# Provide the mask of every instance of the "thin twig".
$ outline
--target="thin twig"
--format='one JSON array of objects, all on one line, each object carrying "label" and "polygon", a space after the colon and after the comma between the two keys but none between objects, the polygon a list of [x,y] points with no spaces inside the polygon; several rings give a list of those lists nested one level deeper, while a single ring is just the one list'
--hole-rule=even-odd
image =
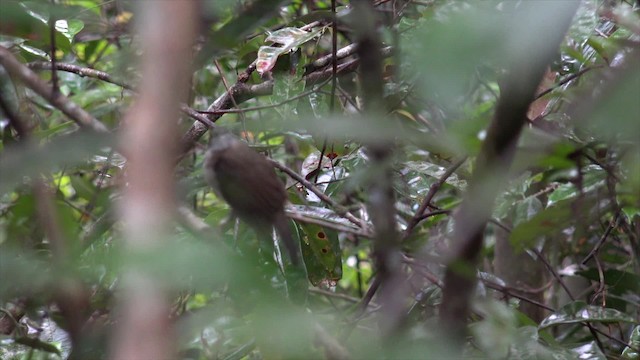
[{"label": "thin twig", "polygon": [[380,287],[381,283],[379,276],[375,276],[371,281],[369,288],[367,292],[358,305],[358,310],[355,316],[356,319],[361,317],[364,313],[371,302],[374,296]]},{"label": "thin twig", "polygon": [[595,300],[599,295],[602,299],[601,307],[606,307],[606,285],[604,277],[604,273],[602,265],[599,260],[597,256],[595,256],[594,259],[598,272],[599,280],[599,284],[598,288],[594,293],[593,299]]},{"label": "thin twig", "polygon": [[[56,56],[56,45],[55,36],[56,32],[55,27],[56,20],[55,13],[51,12],[49,16],[49,22],[48,20],[49,30],[50,49],[51,67],[51,75],[52,91],[55,96],[60,92],[59,85],[59,81],[58,76],[55,65],[57,61]],[[52,5],[55,5],[54,0],[51,0]]]},{"label": "thin twig", "polygon": [[550,93],[554,90],[579,77],[585,73],[591,70],[604,67],[604,65],[593,65],[595,66],[588,67],[568,76],[562,80],[557,84],[541,92],[535,97],[534,101],[545,96]]},{"label": "thin twig", "polygon": [[292,102],[310,95],[316,92],[329,82],[332,79],[329,79],[317,85],[312,89],[299,94],[290,98],[286,99],[274,104],[264,105],[245,108],[226,109],[220,110],[214,110],[210,111],[206,110],[199,110],[198,113],[205,114],[216,115],[230,113],[242,113],[267,109],[274,108],[281,106],[290,102]]},{"label": "thin twig", "polygon": [[513,291],[514,289],[504,286],[498,284],[493,282],[486,279],[480,279],[488,288],[502,292],[507,295],[521,300],[539,307],[543,308],[548,311],[555,312],[555,309],[546,305],[535,300],[530,299],[524,296],[520,295]]},{"label": "thin twig", "polygon": [[427,194],[413,217],[409,222],[403,236],[404,240],[408,238],[415,227],[423,218],[424,213],[429,206],[433,198],[439,189],[454,172],[465,162],[467,158],[463,157],[448,168],[445,172],[435,183],[431,185]]},{"label": "thin twig", "polygon": [[581,264],[583,265],[587,263],[590,259],[596,255],[612,231],[617,225],[620,214],[619,212],[614,215],[612,220],[610,221],[609,225],[595,246],[587,256],[582,260]]},{"label": "thin twig", "polygon": [[[534,252],[538,258],[543,262],[545,266],[548,270],[558,282],[572,301],[575,301],[576,299],[562,279],[540,251],[534,248]],[[594,328],[591,324],[587,322],[583,322],[582,324],[586,325],[592,335],[598,346],[601,351],[604,351],[604,346],[599,338],[596,333]]]},{"label": "thin twig", "polygon": [[316,195],[324,202],[333,208],[337,214],[345,218],[365,231],[369,231],[369,227],[365,221],[358,218],[352,214],[347,209],[336,202],[307,180],[301,175],[284,165],[272,159],[269,159],[273,166],[282,171],[301,184]]},{"label": "thin twig", "polygon": [[[315,293],[317,294],[344,300],[353,303],[360,303],[362,299],[361,299],[341,293],[329,291],[314,287],[310,287],[309,290],[311,293]],[[367,305],[373,307],[378,307],[379,305],[372,302]]]},{"label": "thin twig", "polygon": [[357,227],[352,227],[324,219],[306,216],[295,211],[289,209],[285,209],[286,215],[292,219],[303,223],[314,224],[341,232],[347,233],[368,238],[372,237],[372,234],[364,231]]},{"label": "thin twig", "polygon": [[79,66],[71,64],[57,62],[54,66],[52,63],[39,61],[37,62],[31,62],[25,65],[31,69],[36,70],[49,70],[54,68],[58,70],[73,73],[85,77],[95,78],[121,87],[128,90],[133,90],[133,86],[124,82],[115,79],[109,74],[103,71]]}]

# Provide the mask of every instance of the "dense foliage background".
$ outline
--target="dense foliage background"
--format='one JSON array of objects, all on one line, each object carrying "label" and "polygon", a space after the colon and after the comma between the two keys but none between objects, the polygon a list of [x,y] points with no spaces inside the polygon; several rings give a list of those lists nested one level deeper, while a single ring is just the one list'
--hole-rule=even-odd
[{"label": "dense foliage background", "polygon": [[[333,1],[200,1],[197,22],[200,32],[190,53],[172,55],[193,60],[190,91],[175,132],[175,219],[162,237],[149,231],[151,246],[135,252],[123,244],[123,230],[132,219],[119,206],[129,193],[127,150],[138,145],[122,133],[136,120],[133,109],[141,76],[140,57],[149,46],[141,32],[155,2],[80,0],[26,1],[0,0],[0,359],[103,358],[118,352],[118,331],[130,313],[119,310],[131,287],[123,283],[132,269],[146,274],[171,304],[166,316],[175,352],[166,358],[195,359],[326,358],[332,359],[485,357],[489,358],[640,359],[640,2],[619,0],[551,1]],[[289,190],[291,227],[301,242],[308,279],[290,266],[276,245],[256,242],[254,231],[228,217],[228,206],[204,183],[201,165],[211,123],[230,129],[273,160]],[[140,328],[138,333],[143,344],[150,329]]]}]

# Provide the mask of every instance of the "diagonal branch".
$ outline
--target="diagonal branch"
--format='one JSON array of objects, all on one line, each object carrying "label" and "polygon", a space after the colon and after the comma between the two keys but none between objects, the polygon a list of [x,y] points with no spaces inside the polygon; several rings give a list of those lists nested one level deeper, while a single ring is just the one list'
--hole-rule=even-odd
[{"label": "diagonal branch", "polygon": [[[518,30],[523,34],[529,34],[528,37],[520,39],[523,43],[530,42],[531,46],[521,48],[518,52],[514,53],[508,68],[508,76],[505,81],[491,124],[477,160],[476,168],[463,201],[455,216],[455,227],[452,241],[452,253],[445,272],[442,304],[440,309],[445,331],[450,338],[459,344],[463,344],[466,333],[466,322],[471,312],[470,305],[476,281],[477,262],[483,246],[483,235],[486,223],[490,218],[494,202],[500,190],[513,158],[513,154],[522,129],[526,121],[527,112],[546,69],[553,59],[577,9],[580,1],[564,1],[542,6],[534,2],[523,4],[519,17],[545,17],[545,21],[534,21],[527,19],[530,28]],[[553,14],[553,21],[548,19],[549,13]],[[547,26],[550,22],[555,26]]]},{"label": "diagonal branch", "polygon": [[445,172],[435,183],[431,185],[427,194],[424,199],[419,208],[416,212],[414,216],[409,222],[403,236],[404,239],[408,238],[415,227],[421,220],[425,219],[425,215],[424,213],[439,189],[454,172],[465,162],[467,158],[463,157],[448,168]]},{"label": "diagonal branch", "polygon": [[4,66],[11,75],[21,81],[27,86],[82,127],[89,128],[99,132],[107,132],[108,130],[104,124],[59,92],[57,92],[28,67],[18,61],[12,53],[7,48],[0,46],[0,65]]}]

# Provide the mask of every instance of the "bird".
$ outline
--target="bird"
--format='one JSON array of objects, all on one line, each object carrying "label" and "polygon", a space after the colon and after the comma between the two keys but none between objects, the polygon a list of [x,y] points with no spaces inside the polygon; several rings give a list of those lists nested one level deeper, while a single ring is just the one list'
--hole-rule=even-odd
[{"label": "bird", "polygon": [[259,235],[268,234],[275,228],[289,255],[292,264],[296,266],[300,265],[299,245],[293,238],[285,212],[285,206],[287,199],[287,194],[283,183],[278,177],[272,164],[262,155],[251,149],[248,145],[233,134],[219,125],[212,129],[212,134],[209,147],[205,154],[203,166],[205,179],[217,195],[226,201],[232,209],[232,213],[253,228]]}]

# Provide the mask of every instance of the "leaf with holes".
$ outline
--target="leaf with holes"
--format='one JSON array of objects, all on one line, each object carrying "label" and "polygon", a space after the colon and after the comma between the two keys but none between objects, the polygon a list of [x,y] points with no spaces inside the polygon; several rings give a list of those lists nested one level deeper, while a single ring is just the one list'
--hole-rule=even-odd
[{"label": "leaf with holes", "polygon": [[327,283],[332,286],[342,278],[342,261],[337,232],[332,230],[327,230],[318,225],[312,224],[303,224],[301,226],[304,233],[304,240],[302,244],[302,251],[308,274],[309,281],[315,286],[323,283]]}]

